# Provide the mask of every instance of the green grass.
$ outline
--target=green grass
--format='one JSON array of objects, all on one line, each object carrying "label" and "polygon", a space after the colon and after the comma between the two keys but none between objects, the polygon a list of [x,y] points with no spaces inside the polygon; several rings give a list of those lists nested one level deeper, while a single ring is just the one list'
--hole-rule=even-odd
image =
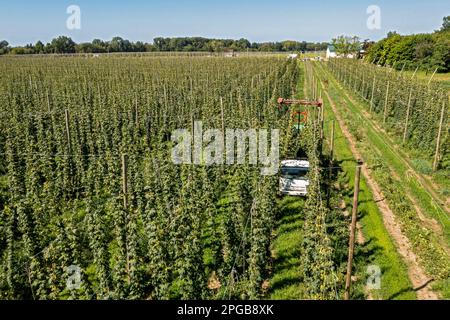
[{"label": "green grass", "polygon": [[[378,166],[372,172],[384,188],[385,194],[390,202],[394,211],[401,221],[404,230],[412,242],[415,250],[430,273],[445,278],[447,271],[446,266],[448,259],[440,246],[443,242],[449,243],[449,222],[441,208],[435,205],[434,200],[415,178],[408,174],[408,168],[399,156],[387,142],[388,138],[382,134],[375,131],[371,124],[361,117],[361,104],[353,103],[345,96],[343,88],[332,85],[329,91],[336,104],[347,110],[342,112],[354,136],[360,136],[361,140],[358,144],[358,148],[362,151],[370,164]],[[441,237],[424,230],[408,199],[406,199],[406,192],[413,195],[424,213],[440,222],[445,234]],[[320,73],[329,79],[333,79],[331,75],[321,68]],[[394,169],[398,174],[396,179],[391,179],[392,174],[389,167]],[[441,290],[442,297],[446,296],[446,289]],[[334,79],[332,83],[338,83]],[[440,287],[439,281],[436,287]]]},{"label": "green grass", "polygon": [[277,221],[277,227],[275,233],[276,237],[272,247],[274,262],[273,276],[270,281],[270,299],[294,300],[302,298],[302,287],[300,273],[300,261],[301,257],[300,253],[302,241],[303,217],[302,207],[304,203],[303,199],[294,197],[285,197],[279,200],[279,214]]},{"label": "green grass", "polygon": [[[339,96],[340,105],[345,105],[349,109],[345,113],[351,122],[357,126],[352,129],[356,132],[360,127],[364,127],[364,140],[359,143],[366,148],[373,149],[377,154],[371,156],[377,158],[390,167],[395,170],[403,188],[415,197],[422,210],[429,218],[433,218],[441,224],[444,234],[441,240],[450,245],[450,222],[444,209],[440,207],[430,193],[422,187],[420,183],[415,177],[408,174],[409,168],[397,150],[394,149],[389,143],[390,137],[384,133],[376,131],[370,121],[364,119],[362,115],[362,110],[364,110],[363,103],[358,97],[353,98],[354,103],[345,96],[343,88],[336,88],[335,94]],[[327,73],[328,78],[333,76]],[[371,153],[368,149],[366,153]],[[378,122],[382,120],[378,119]]]},{"label": "green grass", "polygon": [[[362,178],[359,209],[360,214],[359,219],[366,242],[361,246],[357,245],[355,252],[355,273],[358,279],[352,290],[354,299],[364,299],[364,286],[367,278],[366,269],[369,265],[378,265],[382,270],[381,290],[373,290],[370,295],[376,299],[415,299],[416,295],[408,278],[406,267],[398,253],[389,235],[384,226],[383,221],[372,194],[365,182]],[[272,276],[270,282],[270,291],[268,297],[272,299],[302,299],[302,289],[300,269],[303,217],[302,209],[304,200],[300,198],[285,197],[279,200],[279,212],[275,234],[275,238],[272,244],[273,264]],[[335,132],[335,158],[342,170],[339,176],[338,183],[343,186],[341,192],[347,204],[351,203],[354,184],[355,162],[347,141],[343,135],[338,123],[336,121]],[[335,119],[329,103],[325,103],[326,109],[327,121]],[[298,95],[302,95],[303,85],[301,80],[297,89]],[[330,133],[330,121],[325,127],[326,138]]]},{"label": "green grass", "polygon": [[[277,221],[276,229],[274,233],[274,240],[271,247],[273,258],[273,265],[272,276],[270,280],[270,290],[268,295],[269,299],[290,300],[302,299],[302,287],[300,273],[300,266],[303,223],[303,211],[304,199],[297,197],[283,197],[278,200]],[[303,71],[299,77],[296,89],[296,97],[302,96],[305,78]]]},{"label": "green grass", "polygon": [[[450,91],[450,73],[436,73],[433,78],[432,81],[438,82],[442,84],[444,86]],[[417,78],[425,81],[429,81],[432,75],[432,72],[427,74],[425,71],[418,71],[415,76]],[[414,73],[414,71],[404,71],[405,75],[409,75],[412,77]]]},{"label": "green grass", "polygon": [[[382,271],[382,283],[381,290],[370,292],[374,298],[389,299],[415,299],[416,297],[407,275],[407,270],[385,228],[382,219],[372,195],[363,178],[361,182],[360,205],[360,215],[359,219],[366,242],[364,246],[357,246],[355,254],[355,272],[359,280],[353,288],[353,298],[364,299],[364,285],[367,278],[366,269],[368,265],[378,265]],[[279,201],[279,218],[272,247],[272,251],[274,260],[269,295],[270,299],[302,299],[302,287],[300,275],[300,268],[303,219],[302,214],[303,200],[299,198],[285,197]],[[352,192],[354,183],[355,161],[347,143],[338,124],[336,123],[335,157],[343,171],[339,176],[339,183],[344,185],[343,195],[346,203],[351,203]],[[330,105],[326,104],[327,120],[334,119]],[[297,91],[302,96],[303,84],[299,83]],[[329,137],[329,126],[325,126],[325,133]]]},{"label": "green grass", "polygon": [[[374,298],[389,299],[415,299],[416,297],[407,274],[407,270],[406,266],[399,255],[384,225],[381,215],[375,202],[373,195],[364,178],[362,178],[360,183],[359,214],[359,222],[362,227],[362,231],[365,238],[365,244],[362,246],[357,246],[355,259],[357,274],[358,278],[367,278],[365,272],[368,265],[378,265],[382,270],[381,290],[372,290],[371,294]],[[355,167],[356,163],[352,153],[332,110],[329,102],[324,96],[325,102],[325,110],[327,125],[325,125],[325,136],[329,138],[331,125],[330,121],[335,120],[335,158],[341,167],[343,171],[341,175],[340,182],[344,184],[346,189],[350,191],[346,194],[345,203],[351,203],[352,192],[354,185]],[[333,99],[333,93],[329,94]]]}]

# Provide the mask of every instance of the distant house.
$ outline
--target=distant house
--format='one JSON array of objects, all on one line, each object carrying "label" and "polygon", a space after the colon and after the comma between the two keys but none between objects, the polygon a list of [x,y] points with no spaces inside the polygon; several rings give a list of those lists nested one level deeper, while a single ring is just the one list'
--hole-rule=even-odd
[{"label": "distant house", "polygon": [[227,49],[225,50],[224,51],[224,57],[236,57],[236,53],[233,51],[235,50]]},{"label": "distant house", "polygon": [[334,46],[332,45],[330,45],[327,47],[326,56],[327,59],[332,58],[336,58],[337,56],[336,50]]}]

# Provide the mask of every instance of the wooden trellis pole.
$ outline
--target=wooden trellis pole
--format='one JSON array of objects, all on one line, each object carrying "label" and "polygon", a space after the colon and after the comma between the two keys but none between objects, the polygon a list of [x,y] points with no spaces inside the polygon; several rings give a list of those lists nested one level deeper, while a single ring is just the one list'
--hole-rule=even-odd
[{"label": "wooden trellis pole", "polygon": [[360,179],[362,163],[361,161],[358,161],[358,165],[356,168],[355,180],[354,193],[352,213],[352,218],[350,228],[350,232],[349,249],[347,269],[345,290],[344,299],[348,301],[350,296],[351,280],[352,266],[354,250],[355,238],[356,225],[358,208],[358,203],[360,184]]},{"label": "wooden trellis pole", "polygon": [[69,153],[71,153],[71,137],[69,121],[69,111],[67,108],[65,111],[65,120],[66,132],[68,144]]},{"label": "wooden trellis pole", "polygon": [[333,160],[334,154],[335,132],[335,120],[332,120],[331,134],[330,149],[330,159]]},{"label": "wooden trellis pole", "polygon": [[138,105],[138,97],[136,92],[135,94],[135,123],[136,127],[139,126],[139,122]]},{"label": "wooden trellis pole", "polygon": [[223,99],[224,98],[220,97],[221,116],[221,120],[222,134],[225,135],[225,127],[224,116]]},{"label": "wooden trellis pole", "polygon": [[440,147],[442,128],[444,120],[445,108],[445,100],[444,100],[442,105],[440,121],[437,138],[435,155],[433,165],[433,171],[436,171],[438,166],[440,155]]},{"label": "wooden trellis pole", "polygon": [[48,110],[49,113],[51,113],[50,101],[49,94],[49,90],[47,90],[46,94],[46,98]]},{"label": "wooden trellis pole", "polygon": [[364,96],[365,88],[365,75],[363,70],[362,75],[362,83],[361,94],[364,98],[365,99],[366,99],[365,94]]},{"label": "wooden trellis pole", "polygon": [[412,80],[414,78],[419,68],[419,66],[417,66],[411,78]]},{"label": "wooden trellis pole", "polygon": [[332,172],[334,161],[333,162],[334,152],[334,146],[335,126],[335,120],[332,120],[331,134],[330,141],[330,154],[328,170],[328,176],[329,184],[327,190],[327,207],[331,206],[330,205],[331,185],[331,181],[333,170]]},{"label": "wooden trellis pole", "polygon": [[[320,138],[322,142],[324,138],[324,116],[325,118],[324,111],[325,111],[324,108],[323,101],[319,111],[320,119]],[[320,100],[322,100],[321,97]]]},{"label": "wooden trellis pole", "polygon": [[403,66],[400,72],[400,76],[402,74],[406,65],[406,61],[403,65]]},{"label": "wooden trellis pole", "polygon": [[413,88],[411,87],[408,100],[407,109],[405,124],[404,132],[403,137],[403,143],[405,143],[407,135],[408,128],[410,115],[411,104]]},{"label": "wooden trellis pole", "polygon": [[122,185],[123,197],[124,209],[127,210],[128,208],[128,199],[127,195],[128,193],[128,173],[127,175],[128,169],[128,155],[126,154],[122,154]]},{"label": "wooden trellis pole", "polygon": [[389,93],[390,83],[388,80],[387,85],[385,100],[384,110],[383,119],[383,123],[387,122],[386,121],[387,115],[387,109]]},{"label": "wooden trellis pole", "polygon": [[[122,154],[122,185],[123,199],[125,215],[125,225],[128,225],[128,155],[126,154]],[[126,268],[127,280],[129,284],[131,282],[130,269],[130,260],[128,242],[127,237],[127,233],[125,236],[126,259]]]},{"label": "wooden trellis pole", "polygon": [[373,108],[374,93],[375,89],[376,77],[374,74],[374,77],[373,81],[372,90],[370,104],[370,112],[372,112]]},{"label": "wooden trellis pole", "polygon": [[329,173],[329,177],[331,180],[332,173],[332,169],[334,153],[335,133],[335,120],[332,120],[331,132],[330,145],[330,150]]},{"label": "wooden trellis pole", "polygon": [[429,80],[428,82],[428,86],[430,84],[436,73],[438,69],[439,68],[436,68]]}]

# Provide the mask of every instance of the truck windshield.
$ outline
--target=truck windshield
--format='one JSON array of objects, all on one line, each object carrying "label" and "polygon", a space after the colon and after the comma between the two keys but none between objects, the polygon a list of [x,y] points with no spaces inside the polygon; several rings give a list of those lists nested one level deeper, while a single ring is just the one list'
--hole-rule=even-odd
[{"label": "truck windshield", "polygon": [[282,167],[281,170],[281,174],[284,178],[295,179],[306,179],[308,174],[309,170],[308,168],[298,167]]}]

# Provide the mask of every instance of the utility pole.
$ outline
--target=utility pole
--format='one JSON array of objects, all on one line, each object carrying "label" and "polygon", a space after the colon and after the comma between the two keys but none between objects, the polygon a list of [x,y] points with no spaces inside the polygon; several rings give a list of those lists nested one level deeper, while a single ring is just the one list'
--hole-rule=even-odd
[{"label": "utility pole", "polygon": [[355,180],[354,193],[352,213],[352,217],[350,229],[349,251],[348,258],[347,270],[346,279],[345,292],[344,299],[349,300],[350,295],[352,267],[354,251],[355,237],[356,226],[358,207],[358,202],[360,182],[361,168],[363,163],[360,159],[356,168]]}]

